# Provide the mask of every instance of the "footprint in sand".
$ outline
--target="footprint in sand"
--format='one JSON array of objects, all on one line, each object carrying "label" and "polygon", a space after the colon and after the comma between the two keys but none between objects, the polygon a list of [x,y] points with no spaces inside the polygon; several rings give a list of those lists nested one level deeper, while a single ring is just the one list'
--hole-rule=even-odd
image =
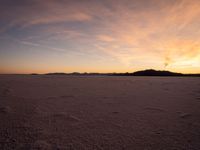
[{"label": "footprint in sand", "polygon": [[157,135],[161,135],[164,131],[164,129],[158,129],[152,132]]},{"label": "footprint in sand", "polygon": [[61,145],[59,145],[55,144],[53,147],[53,149],[58,150],[68,150],[73,149],[73,148]]},{"label": "footprint in sand", "polygon": [[179,117],[180,115],[180,118],[184,118],[183,119],[193,116],[189,113],[180,113]]},{"label": "footprint in sand", "polygon": [[119,114],[119,112],[118,111],[114,111],[114,112],[111,113],[113,114]]},{"label": "footprint in sand", "polygon": [[74,98],[74,96],[72,95],[62,95],[64,96],[60,96],[60,98]]},{"label": "footprint in sand", "polygon": [[4,88],[2,92],[2,96],[7,96],[13,91],[9,88]]},{"label": "footprint in sand", "polygon": [[69,115],[65,113],[60,112],[62,113],[56,113],[51,116],[54,117],[65,120],[71,122],[77,122],[81,121],[78,117],[71,115]]},{"label": "footprint in sand", "polygon": [[2,113],[6,114],[11,112],[11,108],[8,106],[2,106],[4,107],[0,107],[0,113]]},{"label": "footprint in sand", "polygon": [[165,91],[169,91],[169,88],[164,88]]},{"label": "footprint in sand", "polygon": [[56,99],[58,97],[56,97],[50,96],[52,97],[47,97],[47,99]]},{"label": "footprint in sand", "polygon": [[52,150],[52,146],[48,143],[45,141],[39,140],[34,143],[33,144],[30,149],[31,150]]},{"label": "footprint in sand", "polygon": [[165,112],[165,110],[161,108],[151,107],[145,107],[144,109],[148,111],[155,112]]}]

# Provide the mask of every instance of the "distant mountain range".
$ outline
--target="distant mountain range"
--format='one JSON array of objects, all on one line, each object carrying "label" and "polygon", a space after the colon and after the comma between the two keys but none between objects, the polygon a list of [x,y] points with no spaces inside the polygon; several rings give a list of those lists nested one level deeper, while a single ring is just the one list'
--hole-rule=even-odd
[{"label": "distant mountain range", "polygon": [[[100,76],[104,75],[109,76],[187,76],[200,77],[200,74],[185,74],[173,72],[168,71],[164,71],[151,69],[147,69],[147,70],[138,71],[131,73],[81,73],[77,72],[71,73],[48,73],[44,75],[65,75],[82,76]],[[36,74],[31,74],[34,75],[38,75]]]}]

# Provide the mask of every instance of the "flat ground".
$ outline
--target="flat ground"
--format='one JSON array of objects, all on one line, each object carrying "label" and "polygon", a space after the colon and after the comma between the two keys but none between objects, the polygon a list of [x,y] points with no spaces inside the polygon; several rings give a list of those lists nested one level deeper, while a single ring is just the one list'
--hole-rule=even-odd
[{"label": "flat ground", "polygon": [[200,78],[178,77],[88,77],[52,76],[38,75],[34,76],[28,75],[0,75],[0,150],[7,150],[15,149],[20,150],[39,150],[66,150],[70,149],[79,150],[200,150]]}]

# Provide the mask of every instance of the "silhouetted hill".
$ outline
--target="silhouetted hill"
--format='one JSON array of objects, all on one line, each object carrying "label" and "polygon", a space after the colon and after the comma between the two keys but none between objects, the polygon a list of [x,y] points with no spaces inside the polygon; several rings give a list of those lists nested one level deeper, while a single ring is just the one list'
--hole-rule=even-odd
[{"label": "silhouetted hill", "polygon": [[151,69],[147,70],[139,71],[133,73],[132,75],[135,76],[182,76],[185,74],[178,73],[167,71],[160,71],[159,69],[159,71]]}]

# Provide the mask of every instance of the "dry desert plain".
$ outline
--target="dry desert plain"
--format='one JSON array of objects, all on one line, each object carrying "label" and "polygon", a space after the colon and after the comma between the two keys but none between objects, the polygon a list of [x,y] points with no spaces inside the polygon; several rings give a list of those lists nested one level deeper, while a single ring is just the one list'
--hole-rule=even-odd
[{"label": "dry desert plain", "polygon": [[54,75],[50,76],[46,75],[0,75],[0,150],[98,150],[200,150],[200,78],[190,77],[125,77],[103,76],[70,76]]}]

